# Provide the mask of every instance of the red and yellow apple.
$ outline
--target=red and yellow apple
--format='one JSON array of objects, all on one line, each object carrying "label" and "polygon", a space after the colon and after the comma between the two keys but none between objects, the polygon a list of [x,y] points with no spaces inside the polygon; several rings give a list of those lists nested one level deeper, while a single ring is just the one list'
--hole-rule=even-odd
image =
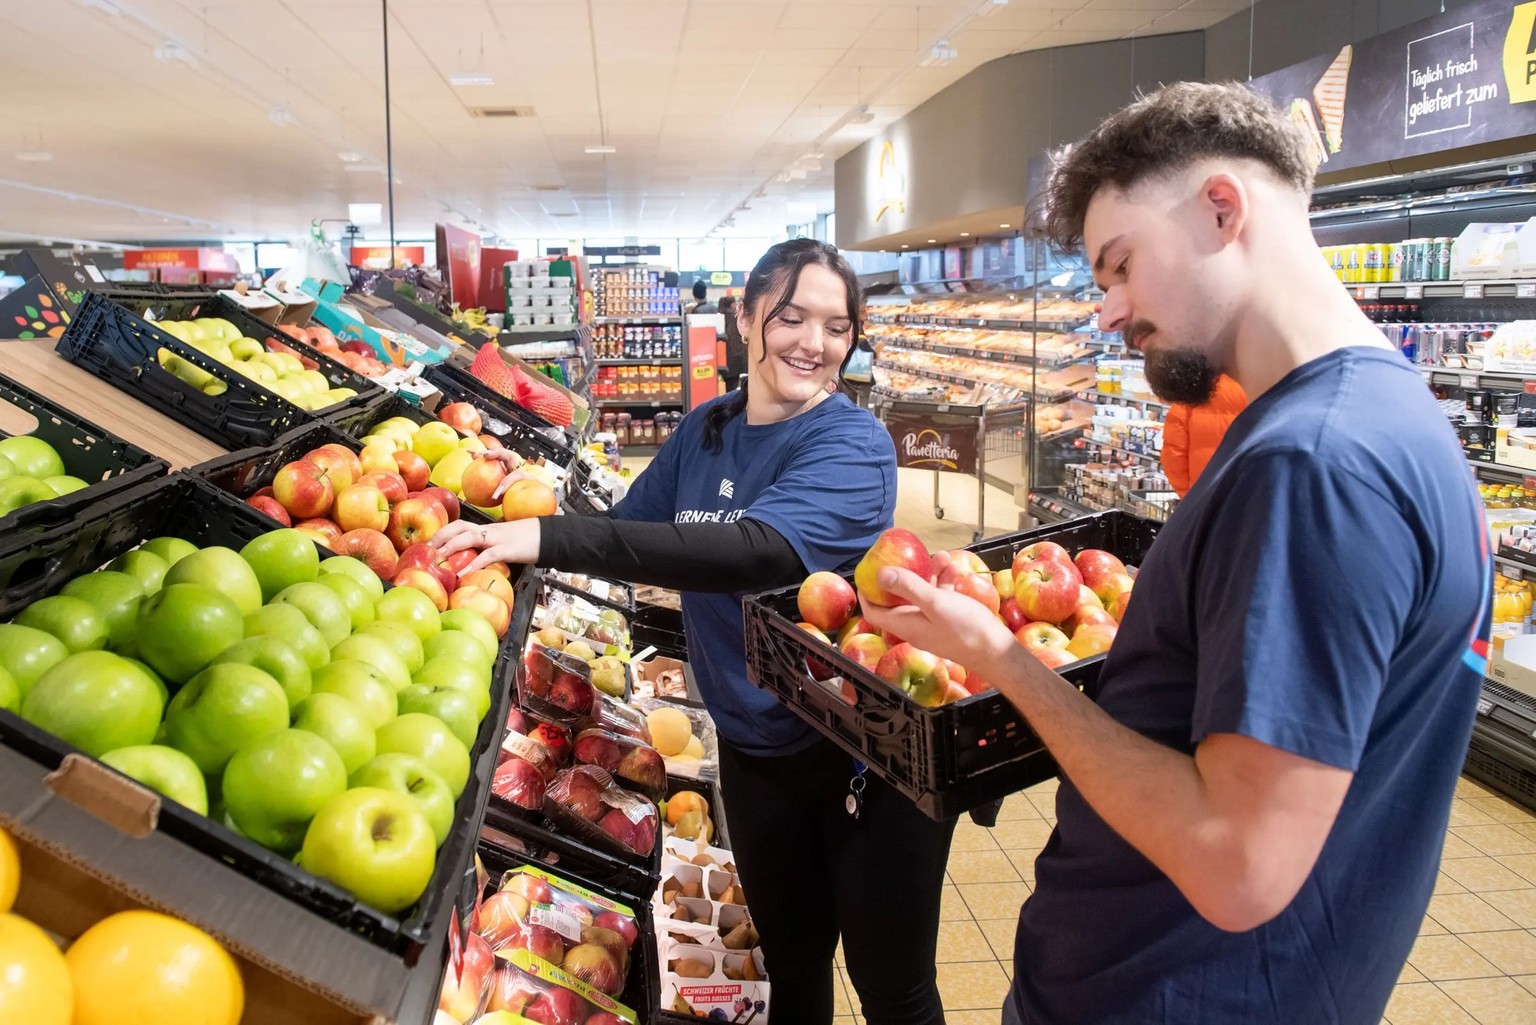
[{"label": "red and yellow apple", "polygon": [[343,532],[362,529],[381,531],[390,523],[390,505],[383,492],[376,487],[367,484],[355,483],[345,488],[337,495],[332,514],[336,523]]},{"label": "red and yellow apple", "polygon": [[445,487],[437,486],[430,486],[421,491],[419,497],[431,500],[437,501],[451,522],[459,519],[461,509],[460,502],[456,494]]},{"label": "red and yellow apple", "polygon": [[330,443],[319,447],[306,454],[304,458],[328,470],[334,487],[339,491],[353,483],[362,475],[361,461],[358,455],[345,446],[338,443]]},{"label": "red and yellow apple", "polygon": [[1127,573],[1111,573],[1102,578],[1097,585],[1092,588],[1095,594],[1106,607],[1110,606],[1120,594],[1130,591],[1133,587],[1134,581]]},{"label": "red and yellow apple", "polygon": [[1078,605],[1081,579],[1076,569],[1070,562],[1041,559],[1028,564],[1024,570],[1016,575],[1015,594],[1021,608],[1031,620],[1056,623],[1066,619]]},{"label": "red and yellow apple", "polygon": [[401,475],[409,491],[418,491],[428,487],[431,468],[424,458],[416,452],[406,449],[393,452],[394,470]]},{"label": "red and yellow apple", "polygon": [[843,654],[864,668],[872,672],[876,671],[881,660],[890,649],[884,639],[876,634],[861,633],[850,636],[841,642],[840,649]]},{"label": "red and yellow apple", "polygon": [[378,488],[384,495],[388,503],[392,506],[408,498],[408,489],[403,479],[396,471],[387,472],[368,472],[363,474],[354,485],[368,485]]},{"label": "red and yellow apple", "polygon": [[1085,585],[1096,592],[1100,584],[1111,576],[1126,574],[1126,567],[1121,560],[1109,552],[1098,549],[1085,549],[1077,554],[1073,560],[1081,575]]},{"label": "red and yellow apple", "polygon": [[1049,668],[1057,669],[1075,662],[1079,659],[1065,648],[1051,646],[1030,649],[1031,653],[1036,659]]},{"label": "red and yellow apple", "polygon": [[828,635],[836,634],[858,610],[857,597],[852,586],[842,577],[835,573],[821,571],[813,573],[804,580],[797,594],[797,604],[802,620],[809,622]]},{"label": "red and yellow apple", "polygon": [[454,591],[448,600],[448,609],[469,609],[480,613],[488,621],[499,637],[504,636],[511,624],[511,606],[494,594],[482,588],[473,586],[461,586]]},{"label": "red and yellow apple", "polygon": [[508,487],[502,498],[502,518],[507,521],[554,515],[557,508],[557,500],[553,489],[540,481],[525,479],[515,482]]},{"label": "red and yellow apple", "polygon": [[337,541],[344,532],[335,522],[328,518],[320,517],[316,517],[298,521],[293,524],[295,529],[302,530],[319,536],[328,548]]},{"label": "red and yellow apple", "polygon": [[1127,590],[1120,593],[1114,600],[1109,610],[1114,619],[1118,623],[1123,623],[1125,613],[1129,603],[1132,594],[1132,590]]},{"label": "red and yellow apple", "polygon": [[514,592],[508,578],[489,570],[477,570],[459,578],[458,587],[478,587],[489,592],[504,601],[511,608],[514,603]]},{"label": "red and yellow apple", "polygon": [[1030,622],[1030,617],[1026,615],[1020,606],[1017,597],[1008,597],[1001,601],[999,611],[999,616],[1010,631],[1016,632]]},{"label": "red and yellow apple", "polygon": [[930,653],[904,642],[891,648],[880,660],[876,669],[877,675],[905,692],[917,703],[926,707],[936,707],[944,702],[950,682],[946,662]]},{"label": "red and yellow apple", "polygon": [[903,599],[879,586],[878,577],[885,568],[906,569],[925,579],[930,577],[932,561],[927,549],[920,539],[910,531],[900,528],[893,528],[883,532],[855,568],[855,583],[859,597],[869,604],[881,607],[892,607],[904,603]]},{"label": "red and yellow apple", "polygon": [[439,612],[447,611],[448,607],[448,595],[439,580],[427,570],[419,568],[409,568],[398,571],[392,582],[396,586],[410,587],[420,591],[428,597]]},{"label": "red and yellow apple", "polygon": [[472,436],[479,434],[482,428],[482,418],[480,412],[468,402],[454,402],[443,406],[438,411],[438,419],[463,434]]},{"label": "red and yellow apple", "polygon": [[398,468],[394,456],[394,451],[385,445],[378,443],[365,444],[359,455],[360,464],[363,474],[374,473],[398,473]]},{"label": "red and yellow apple", "polygon": [[1068,565],[1072,564],[1071,556],[1065,548],[1053,542],[1037,542],[1026,547],[1016,554],[1012,563],[1012,570],[1016,578],[1024,572],[1034,568],[1041,563],[1062,563]]},{"label": "red and yellow apple", "polygon": [[859,634],[870,634],[878,636],[881,631],[878,627],[860,615],[855,615],[838,631],[836,639],[840,646],[847,638]]},{"label": "red and yellow apple", "polygon": [[1015,633],[1015,637],[1027,650],[1034,651],[1040,648],[1052,647],[1065,650],[1070,642],[1068,636],[1052,624],[1043,622],[1030,622]]},{"label": "red and yellow apple", "polygon": [[394,546],[381,531],[373,529],[359,529],[346,532],[328,546],[339,555],[345,555],[358,559],[382,579],[387,580],[393,579],[397,571],[398,557]]},{"label": "red and yellow apple", "polygon": [[1117,628],[1113,623],[1107,624],[1098,623],[1080,626],[1073,635],[1066,649],[1080,659],[1103,653],[1109,650],[1116,635]]},{"label": "red and yellow apple", "polygon": [[291,517],[287,511],[273,496],[257,496],[246,500],[248,505],[277,521],[286,527],[292,525]]},{"label": "red and yellow apple", "polygon": [[390,512],[386,535],[396,548],[403,551],[413,545],[428,542],[449,520],[448,515],[439,502],[428,498],[408,499],[393,507]]},{"label": "red and yellow apple", "polygon": [[302,459],[288,463],[277,472],[272,485],[274,497],[295,520],[324,516],[331,508],[335,499],[335,486],[326,468],[309,460]]},{"label": "red and yellow apple", "polygon": [[977,574],[966,572],[957,578],[953,588],[955,592],[972,598],[987,608],[990,613],[997,614],[1000,609],[1001,598],[989,575]]},{"label": "red and yellow apple", "polygon": [[507,475],[501,463],[494,459],[476,459],[464,470],[460,483],[460,495],[463,500],[475,506],[489,508],[496,504],[495,492]]}]

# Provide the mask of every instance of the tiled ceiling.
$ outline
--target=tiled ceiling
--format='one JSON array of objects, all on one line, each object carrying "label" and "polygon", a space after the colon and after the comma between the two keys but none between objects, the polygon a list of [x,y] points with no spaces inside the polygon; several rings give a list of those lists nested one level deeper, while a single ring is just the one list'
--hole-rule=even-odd
[{"label": "tiled ceiling", "polygon": [[[397,236],[424,237],[443,219],[506,237],[701,236],[731,216],[730,234],[767,234],[830,209],[832,160],[984,62],[1029,49],[1205,27],[1248,5],[1249,0],[932,0],[760,0],[390,0],[388,17]],[[346,217],[348,202],[385,202],[383,19],[379,0],[7,0],[0,4],[0,239],[293,238],[314,219]],[[774,178],[809,153],[822,153],[821,169],[780,184]],[[948,67],[920,66],[941,37],[959,53]],[[482,107],[533,107],[532,118],[482,118],[470,111]],[[491,85],[454,85],[452,77],[490,75]],[[862,104],[875,116],[868,124],[850,123]],[[584,152],[596,144],[617,148],[611,156]]]}]

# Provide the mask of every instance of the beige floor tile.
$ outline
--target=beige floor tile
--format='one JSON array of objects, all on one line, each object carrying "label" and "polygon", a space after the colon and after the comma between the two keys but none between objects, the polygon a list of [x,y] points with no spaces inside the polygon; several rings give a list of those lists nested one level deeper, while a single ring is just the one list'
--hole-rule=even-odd
[{"label": "beige floor tile", "polygon": [[1041,852],[1037,849],[1024,849],[1020,850],[1010,850],[1006,852],[1015,869],[1023,880],[1033,885],[1035,878],[1035,862]]},{"label": "beige floor tile", "polygon": [[1056,797],[1055,792],[1049,793],[1031,793],[1025,794],[1043,819],[1054,820],[1056,813]]},{"label": "beige floor tile", "polygon": [[[1416,941],[1409,956],[1409,963],[1430,981],[1458,979],[1494,977],[1505,974],[1470,946],[1463,938],[1450,935],[1421,937]],[[1387,1017],[1395,1023],[1395,1017],[1389,1010]]]},{"label": "beige floor tile", "polygon": [[1510,828],[1521,835],[1531,839],[1536,840],[1536,822],[1519,822],[1510,824]]},{"label": "beige floor tile", "polygon": [[1431,983],[1425,982],[1396,986],[1386,1010],[1386,1020],[1393,1025],[1480,1025],[1445,993]]},{"label": "beige floor tile", "polygon": [[853,1016],[853,1006],[850,1001],[850,991],[843,969],[834,968],[834,1016]]},{"label": "beige floor tile", "polygon": [[1023,819],[1040,819],[1038,811],[1025,793],[1008,795],[999,811],[998,818],[998,824]]},{"label": "beige floor tile", "polygon": [[1522,835],[1505,824],[1453,828],[1451,832],[1486,855],[1493,856],[1507,856],[1536,854],[1536,840]]},{"label": "beige floor tile", "polygon": [[1000,883],[962,884],[957,886],[974,920],[998,919],[1012,917],[1016,918],[1022,905],[1031,892],[1029,885],[1022,882]]},{"label": "beige floor tile", "polygon": [[1453,799],[1448,825],[1452,827],[1493,824],[1498,821],[1486,812],[1475,807],[1471,804],[1471,800],[1483,800],[1483,798],[1474,798],[1470,799]]},{"label": "beige floor tile", "polygon": [[1013,959],[1015,937],[1018,924],[1017,916],[1011,918],[978,920],[977,924],[988,941],[995,957],[1006,966],[1011,966]]},{"label": "beige floor tile", "polygon": [[1432,893],[1438,895],[1445,893],[1454,893],[1467,892],[1466,888],[1453,880],[1444,871],[1444,863],[1437,875],[1436,883]]},{"label": "beige floor tile", "polygon": [[1520,890],[1496,891],[1481,895],[1484,900],[1510,919],[1517,927],[1529,929],[1536,928],[1536,888]]},{"label": "beige floor tile", "polygon": [[1536,855],[1516,855],[1497,858],[1499,864],[1521,876],[1530,885],[1536,885]]},{"label": "beige floor tile", "polygon": [[941,922],[954,921],[970,921],[974,918],[956,887],[952,885],[944,885],[941,892],[941,911],[940,918]]},{"label": "beige floor tile", "polygon": [[1493,792],[1475,780],[1463,776],[1458,779],[1455,790],[1455,797],[1462,798],[1492,796]]},{"label": "beige floor tile", "polygon": [[1474,797],[1465,799],[1467,805],[1473,809],[1487,815],[1495,821],[1501,823],[1527,823],[1536,821],[1536,816],[1522,806],[1501,796],[1491,795],[1484,797]]},{"label": "beige floor tile", "polygon": [[1458,934],[1477,932],[1490,932],[1518,928],[1518,925],[1475,893],[1461,894],[1449,894],[1432,897],[1428,910],[1433,919],[1451,933]]},{"label": "beige floor tile", "polygon": [[1427,914],[1422,921],[1418,936],[1434,936],[1447,935],[1450,931],[1448,930],[1430,915]]},{"label": "beige floor tile", "polygon": [[1405,963],[1400,974],[1397,985],[1402,985],[1423,982],[1427,981],[1421,973],[1410,964]]},{"label": "beige floor tile", "polygon": [[834,965],[838,967],[844,967],[846,963],[841,941],[840,939],[834,954]]},{"label": "beige floor tile", "polygon": [[951,845],[951,855],[958,853],[978,851],[998,851],[999,846],[994,837],[992,829],[979,826],[967,818],[962,818],[957,824]]},{"label": "beige floor tile", "polygon": [[1536,936],[1529,931],[1516,929],[1506,931],[1473,933],[1460,937],[1504,974],[1519,975],[1536,973]]},{"label": "beige floor tile", "polygon": [[1462,858],[1442,863],[1440,871],[1471,892],[1527,888],[1530,883],[1498,860],[1485,858]]},{"label": "beige floor tile", "polygon": [[[1448,831],[1445,840],[1441,855],[1442,860],[1467,857],[1482,856],[1486,853],[1463,840],[1453,831]],[[1479,828],[1477,827],[1464,827],[1468,828]]]},{"label": "beige floor tile", "polygon": [[996,958],[978,922],[973,921],[940,922],[935,963],[976,962]]},{"label": "beige floor tile", "polygon": [[1049,793],[1053,794],[1059,789],[1060,783],[1059,777],[1052,777],[1024,790],[1025,794],[1040,794]]},{"label": "beige floor tile", "polygon": [[992,1009],[1001,1008],[1010,986],[1009,980],[996,960],[968,963],[940,964],[936,966],[939,987],[945,1010]]},{"label": "beige floor tile", "polygon": [[950,880],[957,885],[980,883],[1004,883],[1021,881],[1021,877],[1005,853],[1000,850],[956,853],[949,858],[948,869]]},{"label": "beige floor tile", "polygon": [[1482,1025],[1530,1025],[1536,1021],[1536,997],[1510,978],[1449,981],[1438,984],[1440,988]]},{"label": "beige floor tile", "polygon": [[946,1025],[999,1025],[1000,1013],[997,1009],[953,1011],[946,1009],[945,1017]]},{"label": "beige floor tile", "polygon": [[1536,975],[1526,975],[1513,977],[1514,981],[1518,983],[1529,992],[1536,995]]},{"label": "beige floor tile", "polygon": [[832,1021],[832,1025],[864,1025],[861,1019],[851,1016],[837,1016]]},{"label": "beige floor tile", "polygon": [[1036,818],[999,821],[994,829],[994,838],[1002,850],[1043,848],[1054,829],[1053,825],[1035,816]]}]

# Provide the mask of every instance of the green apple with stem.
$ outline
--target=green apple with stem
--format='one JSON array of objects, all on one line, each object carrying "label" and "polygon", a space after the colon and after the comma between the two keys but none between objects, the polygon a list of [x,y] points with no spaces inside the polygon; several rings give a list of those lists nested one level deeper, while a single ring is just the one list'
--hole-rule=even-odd
[{"label": "green apple with stem", "polygon": [[406,794],[413,799],[431,826],[437,847],[442,845],[451,830],[454,819],[454,797],[445,782],[418,757],[400,753],[391,753],[377,756],[349,775],[348,787],[372,787]]},{"label": "green apple with stem", "polygon": [[271,676],[247,664],[226,663],[211,666],[196,675],[173,697],[165,713],[165,739],[169,745],[188,754],[205,774],[218,775],[236,752],[256,739],[289,726],[289,707],[281,687]]},{"label": "green apple with stem", "polygon": [[423,665],[425,660],[423,643],[413,630],[398,622],[387,620],[377,620],[359,631],[360,635],[378,637],[388,642],[405,663],[409,671],[413,673]]},{"label": "green apple with stem", "polygon": [[192,759],[185,754],[168,746],[147,744],[119,748],[101,755],[102,762],[201,815],[208,814],[208,795],[204,776]]},{"label": "green apple with stem", "polygon": [[349,774],[374,757],[376,752],[375,728],[362,711],[349,700],[336,693],[316,693],[293,709],[293,728],[306,730],[326,740],[340,756]]},{"label": "green apple with stem", "polygon": [[435,836],[431,825],[412,797],[398,792],[369,787],[359,787],[347,791],[327,803],[312,820],[305,835],[299,862],[305,869],[350,891],[362,902],[389,915],[404,911],[419,899],[429,883],[435,866]]},{"label": "green apple with stem", "polygon": [[398,702],[395,692],[381,672],[370,665],[352,659],[343,659],[330,662],[313,673],[313,694],[329,693],[338,695],[353,703],[364,715],[370,726],[376,730],[395,718],[398,712]]},{"label": "green apple with stem", "polygon": [[489,673],[479,664],[441,656],[426,663],[411,679],[414,684],[432,687],[446,687],[458,690],[472,698],[475,703],[476,723],[489,711],[491,703]]},{"label": "green apple with stem", "polygon": [[153,680],[129,660],[105,651],[85,651],[68,656],[45,672],[22,699],[21,717],[95,757],[119,748],[152,743],[160,723],[163,705],[160,691]]},{"label": "green apple with stem", "polygon": [[139,656],[163,677],[176,684],[187,681],[226,649],[242,639],[244,631],[242,616],[236,603],[220,591],[199,584],[182,583],[167,585],[142,602],[137,624]]},{"label": "green apple with stem", "polygon": [[469,778],[470,762],[468,749],[442,721],[423,713],[409,713],[392,719],[376,731],[377,754],[402,753],[416,755],[445,782],[456,797],[462,792]]},{"label": "green apple with stem", "polygon": [[241,748],[229,761],[222,778],[221,791],[227,813],[241,833],[267,848],[289,856],[299,851],[311,821],[324,806],[347,790],[347,774],[342,758],[325,740],[313,733],[293,727],[269,733]]}]

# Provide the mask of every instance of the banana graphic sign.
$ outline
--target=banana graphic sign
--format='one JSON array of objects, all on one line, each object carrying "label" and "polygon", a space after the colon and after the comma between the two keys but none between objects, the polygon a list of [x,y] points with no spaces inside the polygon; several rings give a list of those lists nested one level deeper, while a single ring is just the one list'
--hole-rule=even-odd
[{"label": "banana graphic sign", "polygon": [[1503,68],[1511,104],[1536,102],[1536,1],[1517,5],[1511,13],[1503,50]]}]

